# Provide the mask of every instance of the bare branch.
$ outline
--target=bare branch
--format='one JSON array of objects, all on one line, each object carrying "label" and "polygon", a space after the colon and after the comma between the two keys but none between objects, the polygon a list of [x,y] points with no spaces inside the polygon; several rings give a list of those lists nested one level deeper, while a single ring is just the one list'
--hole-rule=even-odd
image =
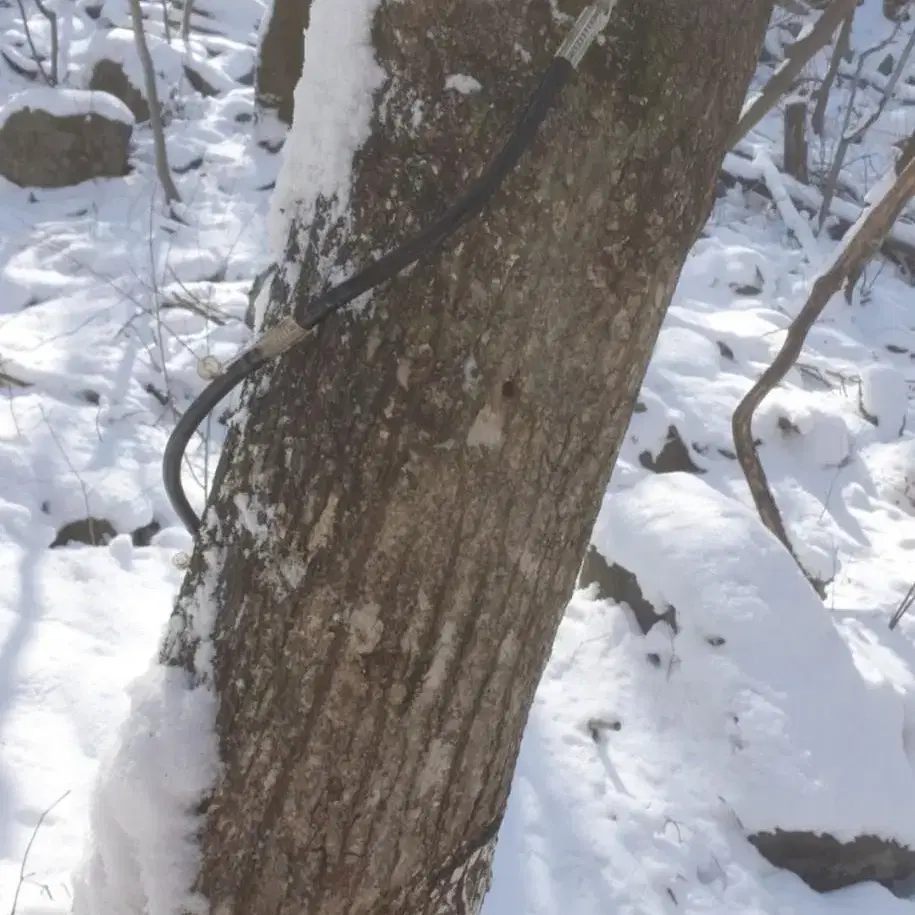
[{"label": "bare branch", "polygon": [[852,15],[857,0],[835,0],[832,4],[823,12],[811,30],[792,44],[786,52],[786,58],[765,87],[763,91],[743,113],[729,140],[731,148],[747,135],[792,87],[795,79],[815,54],[828,44],[838,24]]},{"label": "bare branch", "polygon": [[763,400],[784,378],[800,355],[808,333],[834,294],[838,292],[853,272],[860,270],[886,236],[915,189],[915,160],[912,160],[877,202],[866,209],[850,231],[832,259],[820,272],[813,284],[809,298],[789,328],[784,343],[772,363],[763,373],[737,407],[732,418],[732,429],[736,452],[757,509],[764,524],[786,547],[812,585],[822,597],[824,586],[803,568],[795,552],[769,485],[756,448],[751,429],[754,413]]},{"label": "bare branch", "polygon": [[43,3],[43,0],[35,0],[36,6],[41,14],[48,20],[50,28],[50,58],[51,64],[50,85],[56,86],[59,81],[59,43],[58,20],[57,14]]},{"label": "bare branch", "polygon": [[29,24],[28,17],[24,4],[24,0],[17,0],[17,4],[22,19],[25,36],[34,60],[43,78],[47,85],[53,85],[51,77],[45,70],[42,63],[42,59],[38,52],[35,44],[33,38]]},{"label": "bare branch", "polygon": [[181,37],[186,46],[189,41],[191,18],[193,10],[194,0],[184,0],[184,6],[182,12],[181,27]]},{"label": "bare branch", "polygon": [[161,0],[161,5],[164,36],[166,41],[171,45],[171,26],[169,18],[169,11],[168,0]]},{"label": "bare branch", "polygon": [[156,83],[154,64],[146,41],[140,0],[130,0],[130,9],[137,50],[143,72],[147,98],[150,114],[150,125],[153,131],[156,171],[168,204],[180,202],[181,198],[173,179],[169,165]]},{"label": "bare branch", "polygon": [[823,134],[825,123],[825,115],[829,96],[838,74],[841,61],[850,50],[850,41],[855,10],[853,9],[851,14],[844,19],[835,45],[826,76],[816,94],[816,103],[811,118],[811,127],[819,137]]}]

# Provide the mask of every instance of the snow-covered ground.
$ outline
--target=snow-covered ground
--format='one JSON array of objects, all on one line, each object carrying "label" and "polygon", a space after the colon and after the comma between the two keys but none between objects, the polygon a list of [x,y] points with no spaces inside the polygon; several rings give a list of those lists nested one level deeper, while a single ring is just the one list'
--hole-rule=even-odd
[{"label": "snow-covered ground", "polygon": [[[867,832],[915,843],[915,616],[890,633],[886,622],[915,576],[915,433],[906,395],[915,378],[915,292],[889,263],[872,264],[853,304],[837,297],[811,333],[799,366],[761,408],[756,427],[767,472],[802,561],[830,584],[825,608],[811,593],[793,563],[756,521],[729,434],[732,410],[779,347],[813,277],[836,243],[754,195],[733,189],[723,196],[684,270],[595,532],[595,545],[639,576],[647,596],[677,609],[679,632],[658,626],[644,639],[621,607],[579,591],[571,602],[528,724],[485,915],[711,912],[887,915],[915,909],[914,903],[872,883],[822,896],[765,862],[745,839],[748,829],[821,829],[844,839]],[[83,853],[92,782],[128,708],[126,686],[144,671],[156,650],[181,574],[172,560],[190,542],[163,495],[159,461],[175,415],[201,386],[197,362],[208,354],[224,361],[250,338],[242,319],[251,282],[268,261],[266,213],[280,161],[252,141],[252,46],[261,9],[260,0],[200,0],[196,24],[215,32],[159,49],[171,161],[189,220],[169,219],[155,181],[149,131],[138,127],[132,175],[59,191],[25,190],[0,182],[0,911],[42,915],[68,911],[71,874]],[[851,156],[844,178],[862,200],[892,160],[890,144],[915,129],[915,108],[894,102]],[[77,3],[66,50],[71,85],[84,86],[87,67],[102,55],[131,61],[123,32],[100,37]],[[777,182],[779,116],[769,116],[743,145],[742,167]],[[658,454],[673,426],[702,475],[654,475],[639,458]],[[197,508],[214,466],[222,431],[218,416],[190,448]],[[891,34],[878,0],[868,0],[858,14],[853,44],[860,50]],[[115,535],[106,545],[61,544],[67,525],[89,517],[109,522]],[[28,60],[18,13],[0,8],[0,51],[20,64]],[[812,163],[829,163],[848,84],[832,97],[826,142],[811,145]],[[219,94],[204,99],[186,81],[187,54]],[[0,62],[0,100],[30,85]],[[864,70],[878,86],[880,59],[905,45],[905,29]],[[126,26],[126,7],[108,0],[104,15]],[[878,98],[873,87],[859,93],[860,115]],[[48,42],[38,15],[30,20],[34,41]],[[150,9],[150,34],[160,35],[158,4]],[[902,225],[898,237],[915,237],[915,225]],[[915,93],[903,79],[900,99]]]}]

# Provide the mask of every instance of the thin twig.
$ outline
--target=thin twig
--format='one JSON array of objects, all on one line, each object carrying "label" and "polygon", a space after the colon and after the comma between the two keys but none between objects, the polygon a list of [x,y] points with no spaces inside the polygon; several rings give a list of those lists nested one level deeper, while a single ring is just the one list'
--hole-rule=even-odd
[{"label": "thin twig", "polygon": [[860,56],[842,128],[841,135],[823,191],[823,202],[818,217],[818,231],[822,231],[838,183],[838,179],[850,146],[858,142],[881,116],[893,94],[897,82],[915,45],[915,31],[914,29],[892,75],[885,86],[879,102],[874,111],[850,132],[849,126],[856,96],[861,83],[861,75],[867,58],[891,43],[898,30],[897,26],[889,38],[864,52]]},{"label": "thin twig", "polygon": [[59,49],[58,18],[56,13],[48,8],[41,0],[35,0],[35,4],[39,11],[48,21],[50,25],[50,39],[51,45],[50,49],[51,69],[50,77],[51,85],[56,86],[59,81]]},{"label": "thin twig", "polygon": [[915,583],[913,583],[903,598],[891,619],[888,628],[891,630],[895,629],[901,619],[915,602]]},{"label": "thin twig", "polygon": [[825,115],[829,97],[838,72],[841,61],[850,48],[850,41],[855,9],[851,14],[845,18],[835,45],[826,76],[816,94],[816,103],[811,118],[811,127],[818,136],[823,135],[825,124]]},{"label": "thin twig", "polygon": [[47,816],[64,800],[69,796],[72,790],[68,789],[63,794],[41,813],[29,839],[21,863],[18,883],[14,895],[10,915],[16,915],[19,896],[21,889],[27,878],[26,869],[31,849],[39,830]]},{"label": "thin twig", "polygon": [[25,36],[35,62],[41,74],[47,85],[53,85],[51,78],[45,70],[33,39],[27,15],[24,4],[24,0],[17,0],[17,4],[22,19]]}]

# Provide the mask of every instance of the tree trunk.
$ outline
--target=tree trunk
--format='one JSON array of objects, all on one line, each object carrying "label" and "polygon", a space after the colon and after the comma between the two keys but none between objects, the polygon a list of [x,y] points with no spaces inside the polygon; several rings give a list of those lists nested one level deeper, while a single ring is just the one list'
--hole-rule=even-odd
[{"label": "tree trunk", "polygon": [[311,0],[271,0],[267,4],[260,30],[255,77],[255,100],[257,112],[272,110],[284,124],[292,124],[294,104],[294,90],[302,70],[303,60],[303,37],[308,25]]},{"label": "tree trunk", "polygon": [[[603,46],[595,46],[523,160],[485,212],[439,253],[375,292],[370,307],[338,314],[247,393],[247,419],[224,448],[210,508],[162,659],[190,666],[201,622],[193,616],[215,581],[219,597],[213,635],[221,775],[205,807],[199,888],[219,915],[466,915],[479,911],[528,710],[572,587],[652,349],[685,257],[709,214],[727,138],[736,121],[771,9],[771,0],[620,0]],[[372,135],[355,159],[348,223],[326,224],[327,202],[300,216],[305,242],[290,245],[286,260],[303,264],[297,292],[282,287],[287,271],[278,271],[269,319],[326,281],[314,264],[361,264],[409,236],[455,197],[496,151],[564,35],[546,2],[419,1],[382,5],[371,36],[385,75]],[[469,95],[445,89],[449,74],[471,74],[482,87]]]},{"label": "tree trunk", "polygon": [[808,150],[806,136],[806,119],[807,105],[805,100],[795,100],[786,104],[784,122],[783,161],[785,172],[802,183],[806,183],[808,179]]}]

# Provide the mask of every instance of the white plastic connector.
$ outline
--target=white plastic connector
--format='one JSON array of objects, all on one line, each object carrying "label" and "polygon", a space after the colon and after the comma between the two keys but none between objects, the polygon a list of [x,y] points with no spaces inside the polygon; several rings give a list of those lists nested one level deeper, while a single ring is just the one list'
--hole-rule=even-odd
[{"label": "white plastic connector", "polygon": [[263,356],[269,358],[274,358],[282,354],[299,343],[314,332],[314,328],[307,330],[300,325],[290,316],[286,316],[264,333],[255,344],[254,349]]},{"label": "white plastic connector", "polygon": [[210,355],[199,359],[197,366],[198,375],[205,381],[211,381],[223,374],[224,370],[222,363],[213,356]]},{"label": "white plastic connector", "polygon": [[564,58],[569,61],[574,68],[578,68],[585,55],[600,33],[606,28],[617,0],[597,0],[597,2],[587,7],[582,11],[565,40],[557,51],[556,56]]}]

